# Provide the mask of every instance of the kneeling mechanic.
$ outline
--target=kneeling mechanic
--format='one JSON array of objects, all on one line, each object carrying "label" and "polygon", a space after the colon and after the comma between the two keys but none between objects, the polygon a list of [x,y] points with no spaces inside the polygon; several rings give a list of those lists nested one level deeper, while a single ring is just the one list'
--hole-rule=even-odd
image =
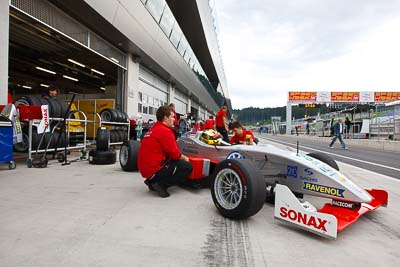
[{"label": "kneeling mechanic", "polygon": [[156,113],[157,122],[153,126],[142,139],[138,157],[138,167],[141,174],[145,179],[146,177],[145,184],[153,191],[157,191],[160,197],[168,197],[169,195],[167,188],[171,186],[183,184],[192,171],[192,166],[188,157],[184,156],[179,149],[175,137],[173,128],[174,120],[174,114],[169,106],[161,106]]}]

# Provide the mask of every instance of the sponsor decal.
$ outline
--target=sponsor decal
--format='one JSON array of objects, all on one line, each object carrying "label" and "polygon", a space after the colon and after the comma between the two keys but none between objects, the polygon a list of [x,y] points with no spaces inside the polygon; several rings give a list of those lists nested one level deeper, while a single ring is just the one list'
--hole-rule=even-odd
[{"label": "sponsor decal", "polygon": [[345,179],[347,178],[341,177],[340,176],[339,181],[343,182],[347,180]]},{"label": "sponsor decal", "polygon": [[305,181],[314,182],[318,182],[318,179],[316,178],[304,176],[299,176],[300,179]]},{"label": "sponsor decal", "polygon": [[351,209],[355,209],[361,206],[360,205],[359,203],[355,203],[347,202],[336,200],[332,200],[332,206],[334,206],[346,208]]},{"label": "sponsor decal", "polygon": [[287,177],[296,178],[298,177],[297,170],[298,172],[298,168],[297,166],[293,166],[287,165]]},{"label": "sponsor decal", "polygon": [[330,168],[324,167],[326,166],[322,166],[319,168],[322,172],[326,173],[330,173],[334,171]]},{"label": "sponsor decal", "polygon": [[286,207],[282,207],[281,206],[279,215],[283,218],[287,218],[290,220],[304,225],[310,227],[326,232],[327,232],[326,225],[328,221],[324,219],[319,218],[312,215],[305,214],[299,211],[296,211],[292,209],[287,209]]},{"label": "sponsor decal", "polygon": [[310,183],[308,182],[304,182],[304,186],[303,189],[306,190],[320,193],[343,198],[343,194],[345,190],[327,186]]},{"label": "sponsor decal", "polygon": [[318,166],[322,164],[318,161],[313,161],[312,164],[316,166]]},{"label": "sponsor decal", "polygon": [[314,158],[306,156],[304,156],[304,159],[308,161],[314,161]]},{"label": "sponsor decal", "polygon": [[230,153],[229,153],[226,158],[227,159],[245,159],[245,156],[238,152],[238,151],[234,151]]},{"label": "sponsor decal", "polygon": [[297,178],[301,180],[312,182],[318,182],[318,179],[313,177],[311,177],[314,173],[311,168],[306,168],[305,167],[304,172],[306,175],[299,175],[297,166],[292,166],[288,165],[287,168],[287,177],[290,178]]},{"label": "sponsor decal", "polygon": [[315,175],[314,174],[313,170],[310,168],[305,168],[304,171],[305,176],[301,175],[298,177],[302,180],[313,182],[318,182],[318,179],[311,176]]},{"label": "sponsor decal", "polygon": [[312,170],[313,169],[307,168],[305,168],[304,171],[305,174],[309,176],[312,176],[314,174]]},{"label": "sponsor decal", "polygon": [[44,132],[49,132],[50,130],[49,126],[48,128],[49,122],[49,114],[48,105],[43,105],[41,106],[42,118],[37,128],[37,132],[40,134]]}]

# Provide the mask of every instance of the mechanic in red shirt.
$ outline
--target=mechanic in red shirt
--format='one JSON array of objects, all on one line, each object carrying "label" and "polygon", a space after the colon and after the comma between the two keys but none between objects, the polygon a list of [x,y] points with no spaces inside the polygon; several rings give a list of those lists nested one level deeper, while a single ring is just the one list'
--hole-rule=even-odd
[{"label": "mechanic in red shirt", "polygon": [[151,190],[157,191],[160,197],[164,198],[170,196],[166,189],[171,186],[183,183],[188,175],[192,172],[192,166],[188,157],[184,156],[179,149],[172,129],[174,122],[174,114],[172,110],[169,106],[161,106],[156,113],[157,122],[153,126],[142,139],[138,155],[138,167],[141,174],[145,179],[146,177],[145,183],[149,188]]},{"label": "mechanic in red shirt", "polygon": [[211,115],[205,122],[205,129],[211,129],[215,130],[215,124],[214,117]]},{"label": "mechanic in red shirt", "polygon": [[222,135],[225,142],[229,142],[228,131],[227,125],[226,122],[226,114],[227,108],[226,104],[224,104],[220,107],[222,108],[217,112],[216,117],[215,123],[216,125],[216,130]]},{"label": "mechanic in red shirt", "polygon": [[249,145],[253,145],[254,140],[254,136],[252,132],[249,130],[247,130],[243,129],[242,125],[237,121],[233,121],[231,125],[231,128],[234,134],[229,143],[232,144],[243,144],[245,143]]}]

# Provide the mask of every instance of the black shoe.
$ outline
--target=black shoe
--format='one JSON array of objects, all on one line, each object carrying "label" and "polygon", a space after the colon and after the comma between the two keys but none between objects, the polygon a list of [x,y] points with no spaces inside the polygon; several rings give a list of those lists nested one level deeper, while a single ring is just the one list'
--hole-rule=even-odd
[{"label": "black shoe", "polygon": [[150,179],[145,179],[144,183],[147,185],[150,191],[154,191],[154,189],[150,181]]},{"label": "black shoe", "polygon": [[169,197],[170,195],[167,191],[165,187],[156,182],[157,183],[152,183],[151,185],[154,191],[157,191],[158,195],[163,198]]}]

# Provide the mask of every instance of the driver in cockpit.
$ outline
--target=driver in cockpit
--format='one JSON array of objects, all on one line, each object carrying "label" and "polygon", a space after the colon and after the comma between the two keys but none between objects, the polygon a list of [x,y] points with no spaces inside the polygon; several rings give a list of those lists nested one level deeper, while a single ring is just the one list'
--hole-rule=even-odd
[{"label": "driver in cockpit", "polygon": [[221,134],[215,130],[211,129],[205,129],[207,130],[203,131],[200,137],[200,140],[205,143],[211,145],[221,145],[225,142],[223,142],[223,138]]}]

